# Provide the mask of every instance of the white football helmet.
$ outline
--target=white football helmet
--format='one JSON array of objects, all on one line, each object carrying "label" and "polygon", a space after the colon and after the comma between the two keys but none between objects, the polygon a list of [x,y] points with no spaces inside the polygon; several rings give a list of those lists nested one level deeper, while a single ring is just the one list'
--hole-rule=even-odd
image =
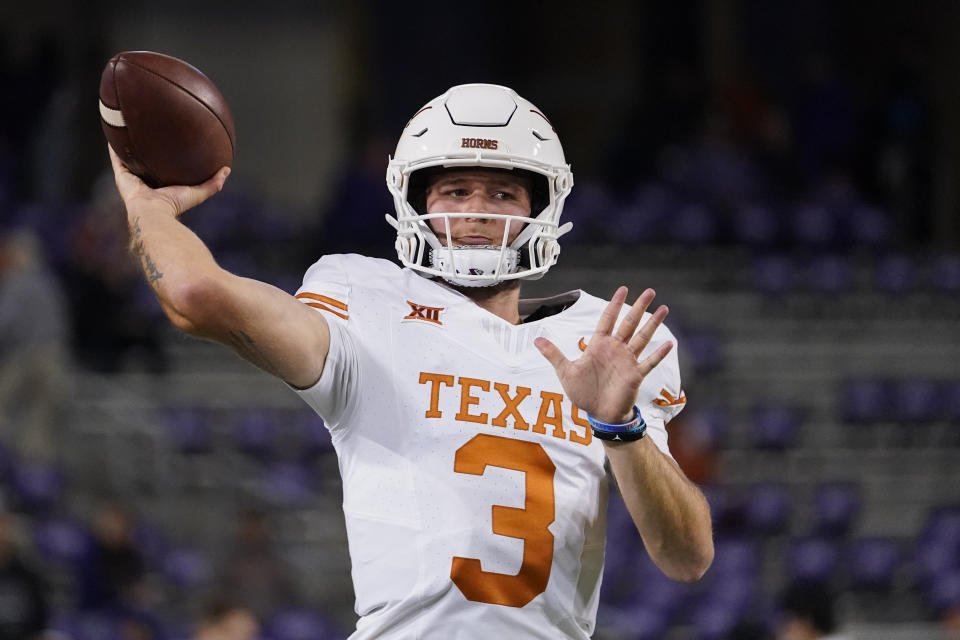
[{"label": "white football helmet", "polygon": [[[454,87],[425,105],[407,123],[388,166],[386,180],[398,216],[387,215],[387,220],[397,231],[396,249],[402,264],[427,276],[439,276],[452,283],[463,286],[489,286],[505,280],[540,278],[557,260],[560,250],[557,239],[572,227],[572,223],[558,225],[563,205],[573,185],[573,177],[555,130],[545,116],[532,104],[507,87],[485,84],[468,84]],[[425,200],[426,186],[425,169],[470,166],[492,167],[524,172],[533,178],[530,217],[484,213],[426,212]],[[510,244],[507,232],[499,246],[452,246],[449,219],[466,217],[502,220],[523,222],[522,230]],[[436,218],[445,218],[447,233],[446,247],[439,241],[428,221]]]}]

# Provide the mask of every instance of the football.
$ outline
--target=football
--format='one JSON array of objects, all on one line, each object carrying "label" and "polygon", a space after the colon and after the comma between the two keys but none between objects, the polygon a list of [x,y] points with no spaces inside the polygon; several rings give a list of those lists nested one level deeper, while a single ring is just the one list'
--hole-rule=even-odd
[{"label": "football", "polygon": [[235,143],[235,126],[228,104],[216,86],[200,71],[182,60],[155,52],[129,51],[111,57],[102,74],[99,90],[99,109],[102,128],[109,143],[127,168],[153,188],[171,185],[197,185],[212,177],[222,166],[232,166]]}]

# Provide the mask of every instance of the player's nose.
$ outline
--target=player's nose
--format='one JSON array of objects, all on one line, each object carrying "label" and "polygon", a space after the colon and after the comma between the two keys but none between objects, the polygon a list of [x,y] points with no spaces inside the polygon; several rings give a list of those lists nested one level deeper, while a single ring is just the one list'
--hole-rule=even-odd
[{"label": "player's nose", "polygon": [[[484,194],[478,192],[462,200],[459,213],[477,213],[482,214],[493,213],[497,213],[496,203],[489,198]],[[479,217],[475,218],[474,217],[462,218],[467,221],[475,221],[490,222],[491,218]]]}]

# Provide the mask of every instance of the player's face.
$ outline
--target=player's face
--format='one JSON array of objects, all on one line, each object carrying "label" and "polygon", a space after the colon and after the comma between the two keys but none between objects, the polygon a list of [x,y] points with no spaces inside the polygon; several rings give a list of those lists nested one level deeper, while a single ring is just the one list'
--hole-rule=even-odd
[{"label": "player's face", "polygon": [[[529,217],[531,213],[531,186],[528,178],[506,170],[482,167],[447,169],[431,177],[427,187],[426,206],[428,213],[493,213]],[[450,232],[454,245],[501,245],[507,221],[478,217],[450,218]],[[447,245],[446,219],[436,218],[429,221],[442,245]],[[518,221],[511,221],[508,242],[512,242],[525,225]]]}]

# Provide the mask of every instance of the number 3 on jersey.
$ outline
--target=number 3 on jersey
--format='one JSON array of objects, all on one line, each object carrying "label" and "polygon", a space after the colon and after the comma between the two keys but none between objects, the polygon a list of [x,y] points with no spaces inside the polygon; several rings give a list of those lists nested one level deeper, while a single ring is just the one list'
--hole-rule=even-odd
[{"label": "number 3 on jersey", "polygon": [[521,568],[516,575],[482,571],[480,559],[456,557],[452,559],[451,578],[466,598],[472,601],[516,607],[523,607],[546,589],[552,566],[554,536],[548,529],[555,517],[554,478],[556,467],[539,443],[479,433],[456,451],[454,472],[483,476],[487,465],[525,472],[526,495],[524,509],[497,505],[492,506],[492,529],[495,534],[521,539],[525,542]]}]

